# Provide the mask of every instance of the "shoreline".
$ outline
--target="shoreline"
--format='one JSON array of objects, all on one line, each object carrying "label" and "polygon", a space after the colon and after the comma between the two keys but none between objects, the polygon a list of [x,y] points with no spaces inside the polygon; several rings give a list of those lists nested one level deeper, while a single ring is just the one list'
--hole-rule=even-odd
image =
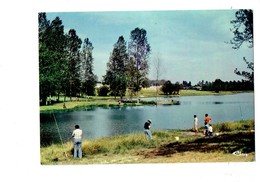
[{"label": "shoreline", "polygon": [[[255,161],[255,124],[254,120],[248,120],[244,121],[237,121],[220,123],[214,125],[215,135],[210,137],[202,135],[203,127],[199,128],[200,135],[196,135],[190,130],[166,130],[168,131],[158,130],[152,131],[152,133],[154,140],[149,142],[142,133],[134,133],[96,139],[83,140],[82,145],[83,155],[83,159],[73,159],[73,145],[72,141],[66,142],[63,147],[61,144],[55,144],[45,147],[40,147],[41,159],[41,165],[58,164],[64,165],[77,164],[124,164],[147,163],[177,163],[181,162],[185,163],[196,162],[251,162]],[[247,156],[240,156],[232,155],[235,153],[247,154]],[[68,156],[67,158],[64,154],[64,151]]]},{"label": "shoreline", "polygon": [[[174,98],[178,97],[195,96],[199,96],[220,95],[227,95],[245,93],[249,93],[253,92],[254,93],[253,91],[244,92],[236,91],[220,92],[218,93],[206,91],[185,90],[181,90],[180,95],[171,95],[167,96],[165,95],[161,95],[157,96],[159,98],[167,97],[172,99],[171,101],[160,101],[152,100],[144,101],[141,99],[146,98],[156,98],[156,96],[155,95],[146,94],[141,92],[139,98],[140,102],[136,102],[138,98],[136,97],[135,96],[131,102],[119,102],[119,99],[115,100],[114,97],[106,96],[108,97],[103,97],[95,96],[87,98],[74,99],[74,101],[68,101],[55,103],[51,105],[41,106],[39,107],[40,113],[59,112],[65,112],[70,111],[87,108],[90,107],[114,107],[119,106],[117,107],[128,106],[134,106],[155,105],[178,105],[179,103],[178,101],[174,100]],[[124,100],[126,101],[130,101],[131,99],[125,96]],[[64,103],[66,106],[65,110],[63,107]]]}]

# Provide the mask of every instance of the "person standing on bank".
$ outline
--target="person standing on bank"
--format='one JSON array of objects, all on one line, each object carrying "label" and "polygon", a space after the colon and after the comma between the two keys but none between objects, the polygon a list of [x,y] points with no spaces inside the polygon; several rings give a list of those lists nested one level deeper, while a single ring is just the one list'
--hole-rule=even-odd
[{"label": "person standing on bank", "polygon": [[82,157],[82,147],[81,149],[82,141],[82,135],[83,133],[79,126],[80,125],[75,125],[75,128],[72,134],[71,138],[74,138],[74,158],[78,158],[77,157],[81,159]]},{"label": "person standing on bank", "polygon": [[208,135],[208,127],[211,120],[211,117],[208,116],[208,114],[205,114],[204,122],[206,123],[204,123],[205,125],[204,135]]},{"label": "person standing on bank", "polygon": [[152,121],[150,119],[146,121],[144,125],[144,132],[147,139],[147,137],[152,141],[153,140],[152,135],[150,129]]},{"label": "person standing on bank", "polygon": [[194,130],[196,136],[198,132],[198,120],[197,115],[194,115]]}]

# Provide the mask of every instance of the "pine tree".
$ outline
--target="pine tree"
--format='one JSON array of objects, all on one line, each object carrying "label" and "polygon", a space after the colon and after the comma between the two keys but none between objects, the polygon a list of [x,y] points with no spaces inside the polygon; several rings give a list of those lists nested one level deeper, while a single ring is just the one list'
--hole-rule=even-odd
[{"label": "pine tree", "polygon": [[91,42],[88,38],[85,38],[83,44],[83,49],[81,55],[81,81],[82,83],[81,90],[84,94],[91,95],[91,96],[95,95],[96,78],[97,78],[95,74],[94,76],[93,69],[93,59],[94,61],[92,54],[94,48]]},{"label": "pine tree", "polygon": [[123,36],[120,36],[118,40],[114,45],[114,48],[107,64],[107,69],[105,77],[104,76],[105,83],[109,84],[111,92],[112,95],[116,97],[116,96],[120,96],[121,100],[125,94],[127,86],[127,81],[126,64],[128,60],[128,57],[126,43]]},{"label": "pine tree", "polygon": [[148,62],[148,58],[151,50],[150,45],[147,40],[147,33],[145,29],[135,28],[135,29],[131,31],[130,38],[131,39],[128,46],[129,55],[131,60],[129,63],[128,67],[128,71],[133,73],[135,74],[129,74],[132,78],[129,79],[132,80],[132,81],[129,86],[132,91],[137,93],[140,91],[144,81],[145,81],[149,70]]}]

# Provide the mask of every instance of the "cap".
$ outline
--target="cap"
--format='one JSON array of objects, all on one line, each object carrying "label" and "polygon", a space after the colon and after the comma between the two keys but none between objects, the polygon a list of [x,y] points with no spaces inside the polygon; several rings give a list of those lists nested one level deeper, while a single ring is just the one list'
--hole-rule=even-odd
[{"label": "cap", "polygon": [[148,122],[152,123],[153,122],[149,119],[148,118]]}]

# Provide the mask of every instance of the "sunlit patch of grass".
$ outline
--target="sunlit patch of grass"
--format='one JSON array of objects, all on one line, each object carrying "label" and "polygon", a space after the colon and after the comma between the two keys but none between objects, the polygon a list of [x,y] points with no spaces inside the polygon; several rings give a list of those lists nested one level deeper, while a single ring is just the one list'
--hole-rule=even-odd
[{"label": "sunlit patch of grass", "polygon": [[254,122],[251,121],[253,120],[240,120],[242,121],[232,122],[216,123],[213,127],[215,132],[223,132],[240,131],[248,131],[253,130],[255,129]]}]

